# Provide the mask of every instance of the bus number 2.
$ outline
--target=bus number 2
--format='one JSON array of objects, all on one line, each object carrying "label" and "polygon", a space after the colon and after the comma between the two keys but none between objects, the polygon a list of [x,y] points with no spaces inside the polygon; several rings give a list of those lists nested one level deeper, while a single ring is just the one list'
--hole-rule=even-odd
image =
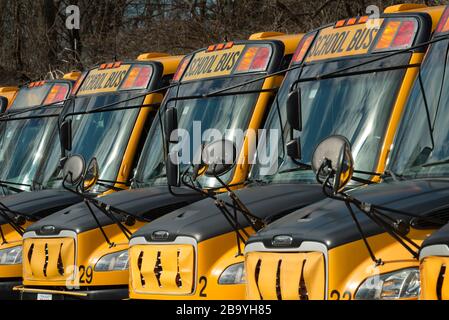
[{"label": "bus number 2", "polygon": [[207,295],[205,292],[207,285],[208,280],[207,279],[206,277],[202,276],[199,281],[199,282],[202,286],[202,288],[201,288],[199,296],[206,299]]}]

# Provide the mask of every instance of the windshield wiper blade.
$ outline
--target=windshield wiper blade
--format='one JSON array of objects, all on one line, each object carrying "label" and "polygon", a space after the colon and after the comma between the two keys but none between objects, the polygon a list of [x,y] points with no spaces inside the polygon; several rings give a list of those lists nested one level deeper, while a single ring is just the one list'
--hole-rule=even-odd
[{"label": "windshield wiper blade", "polygon": [[248,179],[244,182],[247,184],[252,184],[263,185],[267,185],[272,183],[272,181],[260,179]]},{"label": "windshield wiper blade", "polygon": [[[167,178],[167,174],[161,174],[159,175],[150,177],[150,178],[147,179],[149,180],[147,181],[160,179]],[[141,182],[144,183],[146,182]]]},{"label": "windshield wiper blade", "polygon": [[284,170],[280,171],[279,170],[279,174],[291,173],[293,172],[304,171],[308,171],[312,170],[312,166],[307,164],[301,164],[301,166],[294,168]]},{"label": "windshield wiper blade", "polygon": [[406,178],[402,175],[395,172],[391,170],[386,170],[381,176],[382,179],[389,177],[390,177],[395,181],[404,181],[405,179]]},{"label": "windshield wiper blade", "polygon": [[114,186],[117,184],[121,185],[130,186],[129,182],[115,181],[99,179],[98,181],[97,179],[96,185],[98,185],[108,189],[108,190],[121,191],[128,190],[125,188],[118,187]]},{"label": "windshield wiper blade", "polygon": [[426,163],[422,165],[420,166],[424,168],[430,167],[442,165],[449,164],[449,158],[447,159],[446,159],[438,161],[427,163]]},{"label": "windshield wiper blade", "polygon": [[0,183],[0,187],[3,187],[11,191],[18,193],[20,193],[24,192],[24,190],[10,186],[10,185],[2,183]]},{"label": "windshield wiper blade", "polygon": [[10,182],[6,181],[0,181],[0,186],[8,189],[15,192],[20,193],[24,192],[26,191],[19,188],[14,187],[16,186],[22,186],[30,188],[31,191],[32,187],[32,186],[27,184],[23,184]]}]

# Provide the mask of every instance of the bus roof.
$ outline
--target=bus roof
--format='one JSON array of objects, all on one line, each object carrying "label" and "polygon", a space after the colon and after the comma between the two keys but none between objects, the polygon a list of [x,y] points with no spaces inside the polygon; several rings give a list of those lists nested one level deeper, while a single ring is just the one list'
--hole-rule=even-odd
[{"label": "bus roof", "polygon": [[79,71],[72,71],[63,75],[62,80],[76,81],[80,78],[82,73]]},{"label": "bus roof", "polygon": [[250,36],[248,40],[278,40],[283,42],[285,46],[285,55],[293,54],[296,50],[300,41],[303,38],[304,34],[286,34],[279,32],[262,32],[260,33],[256,33]]},{"label": "bus roof", "polygon": [[137,57],[137,61],[153,61],[160,62],[164,67],[164,74],[174,74],[176,71],[180,62],[185,57],[181,55],[177,56],[173,56],[163,53],[145,53],[143,54],[142,54]]}]

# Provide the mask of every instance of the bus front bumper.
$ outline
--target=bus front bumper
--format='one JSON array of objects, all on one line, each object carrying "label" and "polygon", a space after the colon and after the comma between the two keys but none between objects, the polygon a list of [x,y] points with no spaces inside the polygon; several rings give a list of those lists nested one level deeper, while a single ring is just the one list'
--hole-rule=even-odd
[{"label": "bus front bumper", "polygon": [[72,290],[74,291],[43,289],[29,288],[21,286],[16,286],[13,290],[17,292],[22,300],[121,300],[128,299],[129,295],[128,287],[103,288],[96,290]]},{"label": "bus front bumper", "polygon": [[15,287],[20,286],[22,282],[21,279],[9,279],[7,280],[0,280],[0,300],[17,300],[20,298],[19,293],[14,290]]}]

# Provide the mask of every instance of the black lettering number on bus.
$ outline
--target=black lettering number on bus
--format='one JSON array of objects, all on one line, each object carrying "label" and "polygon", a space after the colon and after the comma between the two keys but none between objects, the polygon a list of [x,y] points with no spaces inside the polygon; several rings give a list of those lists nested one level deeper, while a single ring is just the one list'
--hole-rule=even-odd
[{"label": "black lettering number on bus", "polygon": [[338,53],[342,53],[344,51],[343,46],[349,34],[349,32],[343,32],[337,47],[337,51]]},{"label": "black lettering number on bus", "polygon": [[205,294],[205,289],[206,291],[208,281],[206,277],[204,276],[202,276],[199,281],[199,284],[202,285],[199,296],[203,298],[206,298],[207,296],[206,292]]},{"label": "black lettering number on bus", "polygon": [[351,41],[348,46],[346,50],[347,52],[351,51],[357,46],[359,38],[360,38],[362,31],[360,29],[356,31],[351,40]]},{"label": "black lettering number on bus", "polygon": [[339,292],[337,290],[333,290],[330,295],[330,298],[333,300],[340,300],[341,296]]},{"label": "black lettering number on bus", "polygon": [[227,68],[228,71],[233,69],[234,66],[239,58],[241,54],[241,51],[237,52],[235,52],[229,62]]},{"label": "black lettering number on bus", "polygon": [[[345,300],[349,301],[352,300],[352,295],[350,291],[345,291],[342,297],[340,292],[336,290],[333,290],[330,295],[331,299],[334,300]],[[344,299],[341,299],[342,298]]]},{"label": "black lettering number on bus", "polygon": [[377,29],[372,29],[371,31],[370,29],[368,40],[363,46],[364,49],[366,49],[370,48],[373,41],[377,34]]},{"label": "black lettering number on bus", "polygon": [[218,57],[216,54],[215,56],[213,56],[208,65],[208,69],[207,67],[206,71],[207,69],[206,73],[208,73],[208,74],[213,72],[213,66]]},{"label": "black lettering number on bus", "polygon": [[82,265],[79,268],[79,275],[80,273],[79,282],[81,284],[91,284],[93,279],[93,268],[90,266],[86,267]]},{"label": "black lettering number on bus", "polygon": [[222,55],[214,70],[214,72],[224,71],[223,69],[223,65],[225,65],[228,58],[229,58],[229,54],[227,53],[226,53]]}]

